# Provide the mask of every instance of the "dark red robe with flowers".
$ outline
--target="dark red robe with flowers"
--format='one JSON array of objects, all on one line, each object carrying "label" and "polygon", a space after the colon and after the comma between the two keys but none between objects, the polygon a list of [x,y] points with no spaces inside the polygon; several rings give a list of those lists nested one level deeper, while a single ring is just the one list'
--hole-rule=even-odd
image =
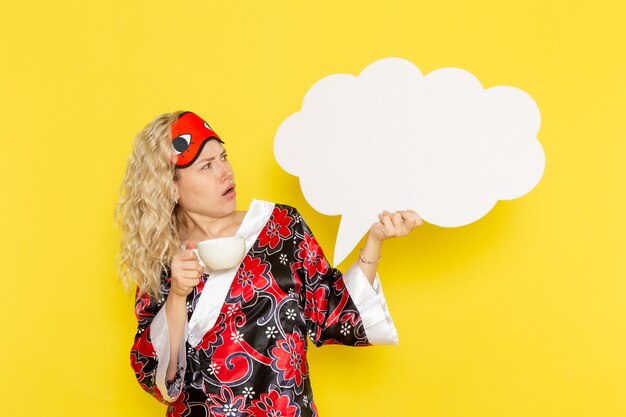
[{"label": "dark red robe with flowers", "polygon": [[368,346],[374,344],[398,344],[397,332],[387,308],[378,275],[372,287],[356,263],[344,274],[330,266],[310,229],[296,209],[287,205],[253,200],[238,233],[246,238],[248,252],[239,266],[220,274],[204,273],[200,283],[187,298],[188,322],[179,357],[177,378],[170,384],[165,382],[165,372],[169,359],[169,340],[164,306],[169,289],[169,270],[163,270],[161,290],[162,296],[158,301],[146,295],[136,297],[136,312],[138,327],[131,353],[131,363],[141,387],[167,405],[167,416],[226,416],[230,417],[261,416],[300,417],[317,416],[310,380],[307,359],[307,334],[314,345],[337,344],[352,346]]}]

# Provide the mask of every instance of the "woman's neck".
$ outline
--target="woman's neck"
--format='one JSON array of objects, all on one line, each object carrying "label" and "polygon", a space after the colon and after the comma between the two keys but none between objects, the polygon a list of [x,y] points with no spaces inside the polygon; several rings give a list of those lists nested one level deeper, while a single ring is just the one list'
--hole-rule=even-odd
[{"label": "woman's neck", "polygon": [[233,236],[239,227],[246,212],[236,210],[231,213],[223,217],[210,219],[204,216],[195,214],[187,213],[186,218],[186,231],[181,232],[181,241],[185,243],[196,243],[205,240],[223,237]]}]

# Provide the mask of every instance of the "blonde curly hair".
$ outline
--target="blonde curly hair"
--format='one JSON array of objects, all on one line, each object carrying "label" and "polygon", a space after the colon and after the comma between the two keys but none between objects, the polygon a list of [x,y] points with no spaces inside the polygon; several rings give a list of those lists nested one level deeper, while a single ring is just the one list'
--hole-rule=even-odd
[{"label": "blonde curly hair", "polygon": [[184,111],[177,111],[159,115],[136,135],[131,155],[129,157],[125,175],[119,191],[120,197],[115,209],[114,217],[122,233],[120,249],[115,258],[117,273],[128,291],[136,284],[139,295],[148,294],[157,300],[160,296],[161,277],[168,269],[172,258],[180,249],[181,234],[185,226],[182,210],[178,204],[178,193],[175,183],[178,177],[175,162],[176,153],[171,144],[171,126]]}]

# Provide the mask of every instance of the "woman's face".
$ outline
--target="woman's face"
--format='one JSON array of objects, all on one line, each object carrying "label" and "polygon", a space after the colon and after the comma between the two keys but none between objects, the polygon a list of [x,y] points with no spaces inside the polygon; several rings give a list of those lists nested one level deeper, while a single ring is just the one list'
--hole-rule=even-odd
[{"label": "woman's face", "polygon": [[177,169],[178,178],[175,182],[178,188],[179,198],[178,204],[187,212],[200,214],[210,217],[222,217],[234,211],[236,207],[236,195],[233,170],[227,159],[226,151],[218,140],[209,140],[204,146],[200,154],[194,163],[187,168]]}]

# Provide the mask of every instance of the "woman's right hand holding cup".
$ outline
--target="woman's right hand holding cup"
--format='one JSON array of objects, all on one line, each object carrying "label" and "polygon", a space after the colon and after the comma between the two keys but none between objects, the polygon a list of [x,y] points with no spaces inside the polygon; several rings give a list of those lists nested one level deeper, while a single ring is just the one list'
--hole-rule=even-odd
[{"label": "woman's right hand holding cup", "polygon": [[198,261],[196,253],[192,250],[197,248],[194,243],[188,243],[185,250],[178,253],[173,257],[171,265],[171,283],[170,294],[186,298],[187,295],[192,292],[193,288],[199,284],[202,274],[204,270]]}]

